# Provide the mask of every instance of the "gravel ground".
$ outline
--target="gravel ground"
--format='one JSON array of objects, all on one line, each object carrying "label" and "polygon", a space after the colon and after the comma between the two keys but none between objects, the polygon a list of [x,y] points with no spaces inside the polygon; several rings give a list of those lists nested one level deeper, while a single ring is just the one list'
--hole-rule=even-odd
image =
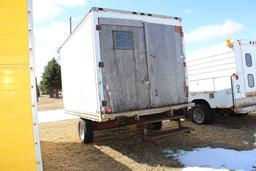
[{"label": "gravel ground", "polygon": [[[115,129],[100,131],[95,132],[95,142],[92,144],[86,145],[79,142],[77,130],[77,119],[73,120],[44,123],[40,123],[40,132],[42,153],[44,170],[181,170],[182,166],[176,159],[171,160],[165,157],[162,151],[167,148],[175,151],[179,149],[186,150],[190,150],[194,148],[209,147],[218,147],[239,150],[247,150],[255,148],[256,136],[256,114],[251,114],[245,117],[229,116],[220,116],[217,120],[216,124],[199,126],[195,125],[189,121],[185,121],[184,125],[193,127],[196,130],[190,134],[183,134],[163,139],[154,144],[142,141],[141,133],[136,126],[123,127]],[[164,123],[164,128],[174,126],[168,122],[169,123]]]},{"label": "gravel ground", "polygon": [[45,111],[59,109],[63,109],[63,105],[64,107],[62,97],[58,98],[60,99],[52,98],[51,98],[47,95],[43,95],[39,97],[38,107],[38,111]]}]

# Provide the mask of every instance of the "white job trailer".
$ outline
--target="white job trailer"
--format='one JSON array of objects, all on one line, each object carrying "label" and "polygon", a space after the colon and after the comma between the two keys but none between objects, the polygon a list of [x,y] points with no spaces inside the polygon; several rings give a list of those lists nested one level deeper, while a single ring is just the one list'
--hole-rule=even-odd
[{"label": "white job trailer", "polygon": [[[79,124],[79,132],[81,141],[85,143],[93,141],[93,131],[103,129],[111,128],[124,125],[137,124],[143,128],[144,134],[144,138],[151,140],[183,132],[190,132],[190,128],[184,127],[180,124],[180,120],[188,110],[192,104],[188,103],[188,95],[186,71],[184,60],[183,43],[183,35],[180,18],[176,17],[163,16],[145,13],[131,12],[98,8],[92,8],[87,15],[64,43],[59,50],[61,59],[62,79],[65,112],[71,114],[77,115],[81,117]],[[151,130],[160,130],[162,125],[162,120],[170,120],[179,122],[178,128],[170,130],[157,132]]]},{"label": "white job trailer", "polygon": [[186,58],[188,71],[189,87],[189,100],[195,104],[191,111],[191,117],[193,122],[200,124],[212,123],[215,118],[215,110],[223,110],[227,112],[229,111],[241,115],[245,115],[250,112],[256,111],[256,87],[255,83],[256,75],[256,41],[242,40],[227,40],[226,43],[216,45],[206,48],[197,50],[187,54]]}]

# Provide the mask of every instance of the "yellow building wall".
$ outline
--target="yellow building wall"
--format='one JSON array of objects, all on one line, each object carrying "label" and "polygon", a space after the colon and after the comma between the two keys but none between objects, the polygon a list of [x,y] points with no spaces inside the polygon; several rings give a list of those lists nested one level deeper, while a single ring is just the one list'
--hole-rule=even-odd
[{"label": "yellow building wall", "polygon": [[34,139],[32,113],[32,106],[30,82],[30,70],[28,36],[28,23],[27,0],[0,0],[0,171],[32,171],[37,170]]}]

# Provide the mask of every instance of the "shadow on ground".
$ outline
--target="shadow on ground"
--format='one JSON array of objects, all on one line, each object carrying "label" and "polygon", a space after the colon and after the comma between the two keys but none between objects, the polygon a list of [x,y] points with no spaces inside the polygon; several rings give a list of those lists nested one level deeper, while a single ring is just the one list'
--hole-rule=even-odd
[{"label": "shadow on ground", "polygon": [[47,142],[41,141],[42,154],[43,158],[43,162],[44,170],[62,170],[60,171],[69,170],[106,170],[130,170],[128,167],[120,163],[98,149],[91,145],[86,145],[76,142]]},{"label": "shadow on ground", "polygon": [[[40,129],[41,137],[42,151],[45,170],[132,170],[158,170],[169,169],[180,170],[181,166],[175,159],[165,157],[163,151],[163,150],[168,149],[175,151],[180,149],[187,150],[192,150],[193,148],[206,147],[219,147],[240,150],[247,150],[255,148],[256,119],[256,115],[249,115],[245,117],[232,117],[222,116],[218,117],[216,124],[199,126],[187,121],[183,124],[196,128],[194,132],[190,134],[184,134],[166,138],[161,140],[156,145],[149,142],[143,142],[140,130],[136,126],[132,126],[100,131],[95,131],[95,140],[93,144],[88,145],[80,144],[77,133],[77,120],[63,121],[52,123],[48,123],[42,124]],[[164,128],[173,126],[173,124],[165,123]]]}]

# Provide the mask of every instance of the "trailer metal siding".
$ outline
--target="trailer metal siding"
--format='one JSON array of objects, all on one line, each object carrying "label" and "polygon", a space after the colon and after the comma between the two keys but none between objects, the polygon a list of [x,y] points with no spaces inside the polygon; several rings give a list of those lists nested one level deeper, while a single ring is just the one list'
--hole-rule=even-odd
[{"label": "trailer metal siding", "polygon": [[98,91],[97,93],[98,82],[96,79],[96,71],[98,67],[94,56],[94,52],[92,20],[92,16],[88,15],[87,17],[77,30],[69,40],[69,41],[65,43],[63,47],[60,51],[61,59],[62,79],[63,91],[64,97],[63,97],[65,109],[70,112],[85,112],[90,114],[90,119],[97,120],[100,118],[100,110],[98,104]]},{"label": "trailer metal siding", "polygon": [[[18,170],[24,171],[35,170],[42,170],[42,165],[40,151],[40,144],[38,134],[38,126],[36,118],[35,89],[35,83],[34,70],[33,59],[33,55],[32,28],[31,17],[32,12],[31,8],[32,6],[31,1],[23,0],[5,0],[0,2],[0,18],[1,22],[0,33],[0,111],[1,116],[0,121],[0,169],[1,171]],[[29,34],[29,28],[31,29]]]}]

